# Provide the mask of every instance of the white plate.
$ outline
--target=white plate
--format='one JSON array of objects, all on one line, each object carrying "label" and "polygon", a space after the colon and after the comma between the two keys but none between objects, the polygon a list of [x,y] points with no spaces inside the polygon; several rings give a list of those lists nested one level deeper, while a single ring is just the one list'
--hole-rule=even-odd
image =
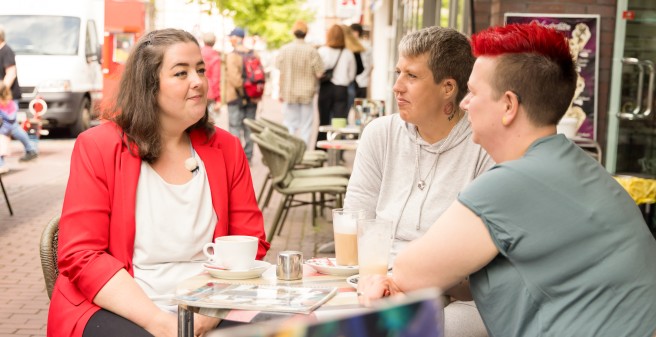
[{"label": "white plate", "polygon": [[260,260],[254,262],[251,269],[245,270],[231,271],[233,270],[220,269],[220,267],[207,263],[203,264],[204,270],[208,271],[210,275],[216,278],[226,279],[233,280],[246,279],[257,278],[271,266],[271,264],[265,261],[258,261]]},{"label": "white plate", "polygon": [[357,291],[358,286],[359,274],[358,274],[350,276],[346,280],[347,284],[356,289]]},{"label": "white plate", "polygon": [[356,274],[360,271],[358,266],[343,266],[337,265],[336,258],[315,258],[304,261],[313,268],[318,272],[324,274],[338,276],[350,276]]}]

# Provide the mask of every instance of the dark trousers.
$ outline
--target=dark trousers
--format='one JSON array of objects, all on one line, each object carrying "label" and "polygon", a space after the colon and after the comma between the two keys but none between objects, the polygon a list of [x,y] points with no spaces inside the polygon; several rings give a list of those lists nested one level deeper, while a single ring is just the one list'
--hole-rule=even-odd
[{"label": "dark trousers", "polygon": [[133,322],[109,311],[102,309],[92,315],[84,329],[83,337],[116,337],[120,336],[143,337],[153,337],[153,335],[149,333],[144,329]]},{"label": "dark trousers", "polygon": [[[338,86],[329,82],[320,86],[318,99],[319,119],[320,125],[331,125],[331,118],[347,118],[349,110],[347,103],[348,97],[348,90],[347,86]],[[326,133],[320,132],[317,137],[317,141],[326,140]]]},{"label": "dark trousers", "polygon": [[355,98],[367,98],[367,87],[358,87],[356,82],[356,89]]},{"label": "dark trousers", "polygon": [[[125,336],[134,337],[153,337],[153,335],[149,333],[144,329],[131,321],[104,309],[101,309],[92,315],[84,329],[83,333],[83,337],[121,337]],[[226,328],[248,324],[246,323],[222,320],[216,329]]]}]

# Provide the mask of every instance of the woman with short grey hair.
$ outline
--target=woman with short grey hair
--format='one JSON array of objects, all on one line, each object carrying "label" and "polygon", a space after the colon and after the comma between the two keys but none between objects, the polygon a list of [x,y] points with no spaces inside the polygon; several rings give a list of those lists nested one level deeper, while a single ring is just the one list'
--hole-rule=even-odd
[{"label": "woman with short grey hair", "polygon": [[[350,209],[364,209],[368,216],[392,220],[394,224],[394,238],[391,255],[393,261],[397,254],[410,242],[422,236],[435,221],[455,199],[462,188],[494,164],[486,152],[471,140],[472,133],[466,112],[459,108],[458,103],[466,94],[466,84],[474,62],[469,41],[464,35],[453,29],[437,27],[429,27],[404,36],[399,45],[399,59],[396,67],[397,79],[393,88],[399,113],[379,118],[368,124],[361,137],[346,195],[344,207]],[[473,302],[463,302],[455,301],[445,308],[446,336],[487,336],[486,332]],[[445,294],[456,297],[462,292],[454,289]]]}]

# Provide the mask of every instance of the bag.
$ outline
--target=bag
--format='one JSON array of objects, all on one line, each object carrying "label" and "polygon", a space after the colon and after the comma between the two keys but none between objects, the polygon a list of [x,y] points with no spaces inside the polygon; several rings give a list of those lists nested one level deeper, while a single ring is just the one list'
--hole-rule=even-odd
[{"label": "bag", "polygon": [[240,53],[243,59],[243,69],[242,76],[244,80],[243,85],[245,95],[249,98],[261,98],[264,92],[265,80],[265,71],[259,59],[252,50],[246,53]]},{"label": "bag", "polygon": [[334,68],[329,68],[331,69],[326,69],[323,74],[320,78],[320,82],[323,84],[330,82],[332,78]]},{"label": "bag", "polygon": [[321,84],[325,84],[331,81],[333,75],[334,69],[337,65],[341,56],[343,49],[340,49],[340,52],[336,61],[333,67],[325,70],[323,74],[320,78],[320,82]]}]

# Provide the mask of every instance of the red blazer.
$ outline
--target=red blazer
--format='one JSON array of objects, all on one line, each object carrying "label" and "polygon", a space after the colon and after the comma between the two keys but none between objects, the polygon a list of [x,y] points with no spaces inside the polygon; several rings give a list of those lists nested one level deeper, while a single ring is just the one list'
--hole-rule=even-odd
[{"label": "red blazer", "polygon": [[[56,337],[81,336],[88,320],[100,308],[92,303],[93,298],[112,276],[123,268],[133,275],[132,263],[135,234],[135,212],[137,183],[139,178],[141,159],[130,152],[122,141],[120,129],[113,123],[105,123],[81,134],[77,139],[72,153],[69,182],[67,186],[59,228],[58,264],[60,273],[53,290],[48,317],[47,336]],[[207,141],[203,132],[193,131],[190,136],[194,149],[205,165],[212,196],[212,201],[218,220],[214,232],[214,237],[229,235],[248,235],[259,237],[258,260],[265,255],[270,245],[265,240],[263,218],[256,201],[248,163],[239,140],[227,132],[217,128],[215,134]]]}]

